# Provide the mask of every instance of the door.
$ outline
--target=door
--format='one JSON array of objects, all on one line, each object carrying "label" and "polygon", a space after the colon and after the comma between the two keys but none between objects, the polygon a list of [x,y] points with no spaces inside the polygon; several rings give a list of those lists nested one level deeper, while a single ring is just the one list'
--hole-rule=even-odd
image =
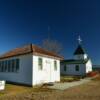
[{"label": "door", "polygon": [[45,81],[46,83],[51,82],[51,65],[50,61],[46,60],[45,70],[44,75],[45,73],[44,77],[45,75]]}]

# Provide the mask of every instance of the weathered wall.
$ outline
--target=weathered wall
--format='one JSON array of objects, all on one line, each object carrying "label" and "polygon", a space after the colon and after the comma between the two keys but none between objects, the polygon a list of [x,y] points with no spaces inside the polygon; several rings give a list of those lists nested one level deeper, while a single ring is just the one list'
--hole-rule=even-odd
[{"label": "weathered wall", "polygon": [[16,58],[20,59],[20,61],[19,72],[0,72],[0,78],[1,80],[5,80],[9,81],[14,82],[25,84],[31,85],[32,83],[32,54],[26,54],[28,55],[24,55],[15,57],[8,58],[4,60],[16,59]]},{"label": "weathered wall", "polygon": [[[74,65],[76,64],[62,64],[61,67],[61,74],[68,75],[84,75],[86,71],[86,70],[85,67],[86,69],[85,64],[78,64]],[[76,72],[75,67],[77,65],[81,66],[80,67],[78,72],[77,70]],[[67,69],[68,70],[64,71],[64,67],[66,65]]]},{"label": "weathered wall", "polygon": [[[60,61],[58,60],[51,58],[44,57],[40,56],[37,56],[33,55],[33,70],[32,68],[33,72],[33,85],[39,84],[43,83],[50,82],[60,81]],[[41,70],[38,69],[38,59],[39,57],[43,59],[43,69]],[[54,61],[56,60],[57,62],[57,69],[55,72],[54,67]]]}]

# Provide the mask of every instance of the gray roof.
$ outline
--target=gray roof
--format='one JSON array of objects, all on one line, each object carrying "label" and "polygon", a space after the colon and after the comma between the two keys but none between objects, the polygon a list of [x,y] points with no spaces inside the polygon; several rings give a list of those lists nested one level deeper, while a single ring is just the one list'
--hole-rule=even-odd
[{"label": "gray roof", "polygon": [[67,60],[60,61],[62,62],[60,63],[72,64],[83,64],[88,63],[86,62],[90,59],[87,59],[83,60],[85,59],[81,60],[71,59]]},{"label": "gray roof", "polygon": [[77,49],[75,50],[74,55],[85,54],[85,52],[81,45],[78,45]]}]

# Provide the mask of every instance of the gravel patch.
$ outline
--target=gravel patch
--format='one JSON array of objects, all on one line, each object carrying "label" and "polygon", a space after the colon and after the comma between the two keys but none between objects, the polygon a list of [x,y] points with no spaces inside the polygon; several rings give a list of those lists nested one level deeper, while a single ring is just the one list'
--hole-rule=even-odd
[{"label": "gravel patch", "polygon": [[81,81],[72,82],[68,82],[60,83],[56,83],[52,86],[49,86],[49,88],[54,89],[61,90],[65,90],[71,87],[80,85],[88,82],[91,81],[91,78],[87,78],[83,79],[79,80]]}]

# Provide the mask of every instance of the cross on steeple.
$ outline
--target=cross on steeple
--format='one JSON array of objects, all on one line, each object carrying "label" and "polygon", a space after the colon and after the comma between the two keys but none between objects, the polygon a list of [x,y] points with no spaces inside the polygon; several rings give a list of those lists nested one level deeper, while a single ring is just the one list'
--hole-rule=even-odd
[{"label": "cross on steeple", "polygon": [[78,38],[78,43],[81,44],[82,40],[80,36]]}]

